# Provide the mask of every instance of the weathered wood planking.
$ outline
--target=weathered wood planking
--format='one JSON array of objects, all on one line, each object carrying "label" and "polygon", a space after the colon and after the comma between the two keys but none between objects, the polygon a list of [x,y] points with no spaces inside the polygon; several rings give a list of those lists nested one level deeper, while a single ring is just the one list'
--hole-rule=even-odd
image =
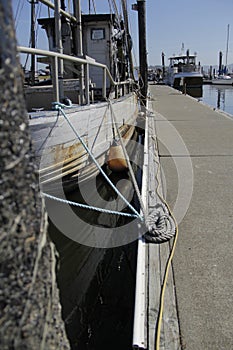
[{"label": "weathered wood planking", "polygon": [[[160,301],[160,296],[166,264],[171,250],[169,241],[168,243],[158,244],[148,243],[147,286],[148,319],[147,322],[148,350],[156,349],[156,328],[158,317]],[[178,319],[176,304],[174,281],[173,277],[172,268],[170,268],[165,293],[163,315],[163,320],[161,328],[160,345],[160,350],[177,350],[181,349]],[[149,191],[148,208],[153,208],[156,203],[160,200],[157,193],[158,180],[160,175],[158,172],[158,179],[156,175],[158,171],[158,165],[159,157],[157,149],[156,132],[156,123],[153,113],[149,117],[148,127],[149,137],[149,156],[150,160],[149,167],[149,177],[148,181]],[[162,189],[160,184],[160,194]]]}]

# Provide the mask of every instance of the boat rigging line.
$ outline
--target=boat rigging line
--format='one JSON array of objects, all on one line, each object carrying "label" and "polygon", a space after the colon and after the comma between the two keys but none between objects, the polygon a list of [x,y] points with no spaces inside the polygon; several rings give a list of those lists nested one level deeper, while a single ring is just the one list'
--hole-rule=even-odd
[{"label": "boat rigging line", "polygon": [[91,210],[108,214],[118,215],[128,217],[138,218],[138,215],[129,213],[122,212],[111,210],[106,209],[93,206],[87,205],[64,199],[54,196],[44,192],[42,192],[42,195],[47,198],[66,204],[78,207],[85,209]]},{"label": "boat rigging line", "polygon": [[112,214],[136,218],[143,222],[147,230],[145,237],[148,242],[155,243],[161,243],[167,241],[175,235],[176,231],[175,223],[167,204],[160,194],[158,192],[159,182],[157,173],[156,177],[158,185],[157,190],[158,197],[160,198],[161,202],[156,204],[153,208],[150,208],[150,213],[148,213],[142,200],[140,191],[135,177],[132,168],[129,158],[120,133],[116,123],[116,118],[110,101],[108,100],[110,111],[111,109],[111,114],[123,152],[125,158],[127,163],[130,174],[139,202],[142,215],[136,210],[116,187],[105,173],[97,161],[91,150],[88,147],[68,117],[63,108],[72,108],[72,106],[67,106],[59,102],[53,102],[53,108],[58,111],[58,115],[61,113],[88,154],[100,172],[108,183],[116,193],[124,202],[133,213],[127,213],[115,211],[65,200],[43,192],[44,197],[71,205],[91,210]]},{"label": "boat rigging line", "polygon": [[111,2],[112,1],[108,0],[109,8],[111,15],[113,13],[112,6],[111,7]]},{"label": "boat rigging line", "polygon": [[[97,167],[98,169],[105,179],[117,194],[125,203],[131,210],[134,214],[134,218],[136,214],[137,219],[138,217],[143,223],[144,219],[143,218],[137,211],[128,201],[116,187],[105,173],[101,167],[98,163],[90,149],[89,149],[80,135],[74,126],[69,119],[67,115],[64,111],[63,109],[67,106],[58,102],[54,102],[53,105],[54,109],[61,113],[75,134],[94,163]],[[61,200],[59,198],[52,196],[52,198],[50,197],[51,199]],[[97,208],[93,209],[93,207],[89,206],[88,207],[89,209],[98,210]],[[48,196],[48,194],[44,193],[42,193],[46,196]],[[80,206],[79,203],[78,206]]]},{"label": "boat rigging line", "polygon": [[[135,190],[139,201],[144,218],[148,217],[147,216],[147,213],[143,202],[141,196],[139,188],[130,162],[126,149],[124,144],[118,127],[116,127],[117,132],[124,155],[125,159],[126,159],[130,174]],[[112,115],[115,126],[116,126],[117,123],[115,114],[113,110],[111,101],[109,100],[110,107],[111,111],[111,115]]]},{"label": "boat rigging line", "polygon": [[14,20],[15,22],[15,28],[17,29],[19,23],[19,19],[25,3],[24,0],[20,0],[18,3],[16,11]]},{"label": "boat rigging line", "polygon": [[96,10],[95,0],[92,0],[92,4],[94,11],[95,15],[97,13]]}]

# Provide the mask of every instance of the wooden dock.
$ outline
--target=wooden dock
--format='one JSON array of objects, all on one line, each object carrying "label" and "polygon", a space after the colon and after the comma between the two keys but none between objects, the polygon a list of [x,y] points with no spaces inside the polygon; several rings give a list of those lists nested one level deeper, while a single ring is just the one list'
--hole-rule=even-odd
[{"label": "wooden dock", "polygon": [[160,296],[165,268],[171,250],[172,242],[160,244],[145,243],[142,239],[139,243],[139,254],[143,251],[138,270],[144,289],[140,286],[140,293],[137,300],[139,316],[135,318],[136,325],[133,344],[135,348],[153,350],[193,349],[208,350],[232,349],[232,329],[233,317],[231,309],[233,283],[231,267],[233,262],[232,245],[233,211],[232,207],[233,189],[233,119],[222,112],[216,111],[192,98],[166,86],[158,86],[150,85],[151,98],[147,109],[151,112],[148,118],[148,170],[147,182],[150,189],[148,199],[148,206],[158,199],[156,193],[158,182],[155,176],[159,162],[161,166],[161,179],[164,195],[178,221],[179,236],[166,287],[160,341],[160,348],[156,346],[158,312],[160,305]]}]

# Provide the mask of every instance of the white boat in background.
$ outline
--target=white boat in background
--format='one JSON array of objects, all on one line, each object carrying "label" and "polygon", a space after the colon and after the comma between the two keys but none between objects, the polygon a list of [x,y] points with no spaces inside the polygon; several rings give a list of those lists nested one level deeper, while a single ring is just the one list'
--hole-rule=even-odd
[{"label": "white boat in background", "polygon": [[233,78],[231,76],[227,75],[220,75],[218,76],[213,78],[211,82],[213,83],[211,84],[218,85],[228,85],[232,86],[233,84]]},{"label": "white boat in background", "polygon": [[165,79],[164,78],[165,83],[177,89],[182,90],[186,88],[198,88],[202,87],[203,83],[203,75],[201,72],[201,66],[196,64],[196,55],[190,55],[188,49],[186,54],[176,55],[178,56],[173,56],[169,58],[170,63],[167,71]]},{"label": "white boat in background", "polygon": [[226,53],[226,60],[225,65],[226,66],[222,65],[222,57],[223,55],[221,51],[219,53],[219,64],[218,75],[214,76],[212,80],[212,84],[217,85],[228,85],[232,86],[233,84],[233,77],[227,74],[228,72],[227,64],[228,56],[229,35],[229,33],[230,26],[228,23],[227,30],[227,34]]},{"label": "white boat in background", "polygon": [[[137,87],[134,81],[131,54],[131,40],[128,30],[128,24],[124,22],[118,12],[107,14],[81,14],[80,1],[73,0],[73,14],[65,11],[65,1],[56,0],[52,3],[39,0],[39,4],[49,6],[54,12],[54,17],[38,19],[38,22],[46,32],[49,44],[49,51],[32,48],[19,47],[19,52],[31,55],[40,63],[50,67],[51,77],[50,85],[35,84],[35,78],[32,86],[25,86],[25,99],[30,118],[30,127],[37,158],[40,163],[40,180],[42,184],[51,184],[60,180],[69,187],[73,184],[90,178],[98,173],[98,169],[75,133],[75,129],[93,155],[100,166],[107,162],[108,153],[112,144],[121,137],[126,145],[133,135],[135,128],[138,111],[138,99],[135,91]],[[64,110],[70,122],[67,122],[62,114],[51,110],[53,101],[68,105]],[[127,20],[127,13],[122,15]]]}]

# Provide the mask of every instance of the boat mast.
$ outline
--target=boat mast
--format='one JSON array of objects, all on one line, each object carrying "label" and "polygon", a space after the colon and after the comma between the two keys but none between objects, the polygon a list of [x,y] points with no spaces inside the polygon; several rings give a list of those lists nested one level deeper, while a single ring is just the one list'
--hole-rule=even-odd
[{"label": "boat mast", "polygon": [[[39,2],[36,0],[32,0],[30,1],[31,7],[31,48],[35,48],[35,20],[35,5]],[[30,74],[31,84],[34,85],[35,83],[35,62],[36,58],[34,54],[32,54],[31,57],[31,63]]]},{"label": "boat mast", "polygon": [[229,38],[229,29],[230,25],[228,23],[227,30],[227,36],[226,51],[226,68],[227,70],[227,66],[228,52]]},{"label": "boat mast", "polygon": [[55,0],[55,4],[54,2],[55,8],[55,28],[55,37],[56,47],[56,51],[62,54],[63,52],[62,40],[61,31],[61,24],[60,11],[61,9],[60,0]]},{"label": "boat mast", "polygon": [[[79,57],[83,58],[83,51],[82,32],[82,26],[81,9],[80,0],[73,0],[73,4],[74,16],[76,19],[74,34],[74,40],[75,54]],[[84,68],[82,64],[81,66],[79,83],[80,81],[80,101],[82,105],[84,102],[84,97],[83,93],[84,89]]]},{"label": "boat mast", "polygon": [[79,56],[83,56],[83,52],[82,35],[82,28],[81,17],[81,13],[80,0],[73,0],[74,17],[75,17],[77,21],[76,23],[75,38],[75,42],[76,54]]},{"label": "boat mast", "polygon": [[131,47],[131,40],[129,32],[128,14],[126,0],[122,0],[121,3],[122,3],[122,7],[123,11],[124,21],[126,32],[127,51],[127,53],[129,56],[130,74],[132,79],[134,79],[133,63]]},{"label": "boat mast", "polygon": [[[61,31],[61,19],[60,15],[61,9],[61,1],[59,0],[55,0],[54,3],[55,9],[54,7],[55,25],[55,36],[56,50],[57,52],[62,54],[63,52],[62,38]],[[60,99],[64,97],[63,84],[63,76],[64,70],[63,65],[63,61],[64,60],[60,59],[58,61],[58,69],[59,89],[59,95]]]}]

